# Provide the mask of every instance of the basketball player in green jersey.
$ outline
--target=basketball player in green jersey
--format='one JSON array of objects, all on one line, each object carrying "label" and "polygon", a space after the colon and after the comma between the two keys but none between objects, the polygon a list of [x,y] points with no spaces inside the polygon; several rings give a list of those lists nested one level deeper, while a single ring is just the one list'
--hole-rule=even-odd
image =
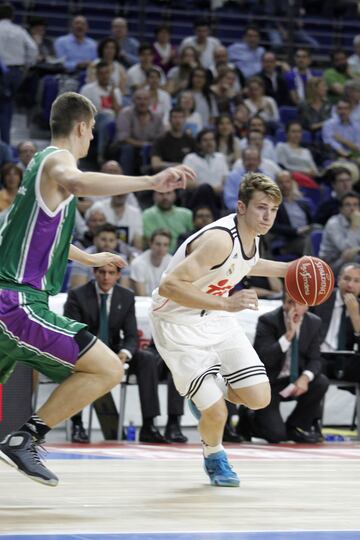
[{"label": "basketball player in green jersey", "polygon": [[58,97],[53,104],[50,119],[52,138],[50,146],[35,155],[25,172],[19,192],[0,229],[0,382],[6,382],[17,361],[27,364],[60,384],[47,401],[28,421],[15,432],[10,433],[0,445],[0,458],[33,480],[52,486],[57,485],[58,479],[40,460],[38,448],[49,430],[104,394],[121,381],[123,374],[122,364],[117,355],[87,330],[85,325],[57,315],[48,309],[48,296],[60,292],[68,259],[94,267],[110,264],[120,267],[126,265],[119,255],[108,253],[88,254],[70,245],[74,224],[77,196],[108,196],[150,189],[162,192],[185,187],[186,181],[194,179],[194,171],[184,166],[169,168],[154,176],[131,177],[79,171],[76,160],[86,156],[93,134],[95,107],[87,98],[75,93],[65,93]]}]

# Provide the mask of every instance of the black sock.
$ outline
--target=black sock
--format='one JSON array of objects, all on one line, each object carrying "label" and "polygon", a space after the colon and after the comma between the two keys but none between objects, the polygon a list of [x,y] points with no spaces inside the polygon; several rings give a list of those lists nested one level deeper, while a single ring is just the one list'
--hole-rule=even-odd
[{"label": "black sock", "polygon": [[143,421],[143,426],[144,428],[148,428],[152,426],[153,426],[153,417],[147,417],[149,418],[144,418]]},{"label": "black sock", "polygon": [[171,414],[169,414],[168,417],[167,425],[179,425],[179,415]]},{"label": "black sock", "polygon": [[29,419],[18,431],[24,431],[31,434],[35,440],[39,440],[44,438],[47,433],[52,429],[45,424],[41,418],[37,414],[33,414]]}]

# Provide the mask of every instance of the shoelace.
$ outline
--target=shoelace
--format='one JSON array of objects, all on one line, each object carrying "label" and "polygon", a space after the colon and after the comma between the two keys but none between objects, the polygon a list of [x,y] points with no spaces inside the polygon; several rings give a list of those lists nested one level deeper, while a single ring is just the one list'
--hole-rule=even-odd
[{"label": "shoelace", "polygon": [[233,475],[233,468],[228,462],[225,458],[221,457],[213,461],[214,467],[216,473],[226,473],[231,472]]},{"label": "shoelace", "polygon": [[40,464],[40,465],[44,466],[42,462],[41,457],[44,458],[47,454],[47,450],[40,444],[44,441],[39,440],[41,441],[32,442],[30,449],[34,459],[36,463]]}]

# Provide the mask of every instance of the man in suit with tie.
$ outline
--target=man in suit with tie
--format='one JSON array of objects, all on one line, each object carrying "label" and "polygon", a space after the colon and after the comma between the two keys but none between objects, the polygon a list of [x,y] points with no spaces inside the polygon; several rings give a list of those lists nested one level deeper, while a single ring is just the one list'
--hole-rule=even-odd
[{"label": "man in suit with tie", "polygon": [[[360,306],[359,302],[360,290],[360,264],[352,262],[347,262],[340,270],[338,281],[338,286],[327,301],[320,305],[312,308],[312,312],[319,316],[322,321],[320,337],[321,347],[321,352],[334,352],[342,350],[359,351],[360,339]],[[349,380],[360,381],[360,367],[359,362],[353,362],[348,365],[344,374],[344,380]]]},{"label": "man in suit with tie", "polygon": [[[177,421],[183,413],[183,399],[177,392],[173,384],[169,383],[170,399],[168,399],[169,407],[169,420],[165,434],[170,438],[165,438],[154,426],[153,420],[160,413],[157,389],[158,385],[158,357],[149,351],[139,351],[137,347],[138,339],[135,312],[135,297],[131,291],[117,284],[120,276],[120,269],[111,264],[94,269],[94,279],[84,285],[69,291],[67,300],[64,307],[64,315],[87,324],[90,332],[97,336],[111,348],[119,357],[123,364],[129,363],[129,372],[136,374],[139,391],[143,422],[139,435],[139,441],[153,443],[186,442],[186,438],[181,432]],[[72,438],[73,442],[88,442],[87,435],[83,428],[81,420],[81,413],[73,417],[73,429]]]},{"label": "man in suit with tie", "polygon": [[[273,443],[289,440],[301,443],[315,443],[322,440],[321,434],[311,430],[315,420],[321,417],[321,402],[327,390],[329,382],[326,376],[321,373],[320,336],[321,319],[309,312],[307,306],[296,304],[287,293],[284,293],[283,306],[265,314],[259,317],[255,338],[254,347],[265,366],[270,381],[272,397],[270,405],[263,409],[241,414],[239,424],[239,431],[244,430],[248,431],[247,435],[263,438]],[[297,399],[296,407],[285,422],[280,413],[280,401]]]}]

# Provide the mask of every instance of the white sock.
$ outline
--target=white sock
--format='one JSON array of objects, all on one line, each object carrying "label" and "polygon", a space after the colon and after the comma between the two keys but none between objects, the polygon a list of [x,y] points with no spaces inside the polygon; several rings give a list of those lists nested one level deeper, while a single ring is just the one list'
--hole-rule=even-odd
[{"label": "white sock", "polygon": [[224,451],[224,448],[222,444],[219,444],[215,446],[208,446],[203,440],[202,443],[204,456],[206,459],[209,455],[214,454],[221,451]]}]

